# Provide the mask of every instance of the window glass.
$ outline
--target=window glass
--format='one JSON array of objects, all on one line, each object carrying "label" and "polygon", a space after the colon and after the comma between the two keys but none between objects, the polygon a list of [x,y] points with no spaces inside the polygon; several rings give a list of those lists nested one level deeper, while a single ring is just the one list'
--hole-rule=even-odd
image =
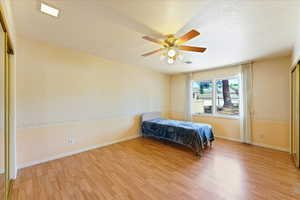
[{"label": "window glass", "polygon": [[212,81],[201,81],[197,82],[193,82],[192,87],[192,109],[193,113],[198,114],[212,114],[213,106],[213,86]]},{"label": "window glass", "polygon": [[229,115],[239,115],[239,111],[240,99],[239,92],[240,82],[238,78],[230,78],[232,79],[227,79],[217,80],[216,83],[216,97],[215,101],[216,109],[216,113],[220,114]]}]

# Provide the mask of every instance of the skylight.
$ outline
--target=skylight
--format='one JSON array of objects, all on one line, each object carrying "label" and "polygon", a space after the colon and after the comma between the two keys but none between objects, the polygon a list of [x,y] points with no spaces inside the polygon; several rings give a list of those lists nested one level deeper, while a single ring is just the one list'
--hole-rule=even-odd
[{"label": "skylight", "polygon": [[59,10],[44,3],[41,3],[41,6],[40,11],[46,14],[56,17],[58,17],[59,13]]}]

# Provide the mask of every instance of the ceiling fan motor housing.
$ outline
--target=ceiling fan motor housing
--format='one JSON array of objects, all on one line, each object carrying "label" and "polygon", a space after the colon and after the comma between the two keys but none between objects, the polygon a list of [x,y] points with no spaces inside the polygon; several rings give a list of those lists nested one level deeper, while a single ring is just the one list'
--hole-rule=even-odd
[{"label": "ceiling fan motor housing", "polygon": [[165,41],[164,42],[168,45],[166,47],[170,48],[175,47],[176,42],[178,39],[172,34],[168,35],[167,36],[167,37]]}]

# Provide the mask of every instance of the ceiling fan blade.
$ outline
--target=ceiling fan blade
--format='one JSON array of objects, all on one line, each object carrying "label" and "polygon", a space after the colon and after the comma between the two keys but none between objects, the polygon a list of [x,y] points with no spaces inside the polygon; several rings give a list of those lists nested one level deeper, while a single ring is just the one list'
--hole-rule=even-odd
[{"label": "ceiling fan blade", "polygon": [[159,44],[163,46],[167,46],[167,44],[165,42],[152,38],[148,36],[143,36],[142,38],[149,41]]},{"label": "ceiling fan blade", "polygon": [[164,49],[165,48],[161,48],[156,50],[143,54],[142,56],[148,56],[158,52]]},{"label": "ceiling fan blade", "polygon": [[199,52],[203,52],[207,49],[205,48],[200,47],[186,46],[180,46],[179,48],[180,50],[189,51]]},{"label": "ceiling fan blade", "polygon": [[192,39],[197,36],[201,34],[197,31],[193,29],[194,30],[192,30],[179,38],[178,37],[177,44],[181,44],[187,41]]}]

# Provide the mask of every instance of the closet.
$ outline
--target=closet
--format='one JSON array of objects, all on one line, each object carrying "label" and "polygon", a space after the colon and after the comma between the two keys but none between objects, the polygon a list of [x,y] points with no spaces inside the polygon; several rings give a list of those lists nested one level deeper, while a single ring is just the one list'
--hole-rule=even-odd
[{"label": "closet", "polygon": [[291,73],[291,153],[295,163],[296,167],[300,166],[299,160],[300,161],[299,157],[300,149],[299,142],[300,144],[299,129],[299,125],[300,121],[299,116],[300,107],[299,105],[300,101],[299,96],[300,81],[299,77],[300,73],[300,67],[298,63],[296,66],[292,68]]},{"label": "closet", "polygon": [[10,62],[11,57],[13,53],[12,47],[8,33],[8,30],[5,21],[2,9],[0,5],[0,200],[6,200],[8,199],[12,181],[11,180],[12,175],[11,174],[12,164],[10,146],[10,137],[12,124],[12,120],[11,103],[10,105],[11,100],[10,85],[11,85]]},{"label": "closet", "polygon": [[6,117],[5,113],[6,109],[5,108],[6,86],[5,81],[6,83],[6,72],[4,55],[4,51],[5,45],[4,47],[5,35],[3,30],[1,26],[0,31],[0,199],[4,198],[5,194],[6,182],[6,169],[5,165],[6,155],[6,127],[5,123],[6,123],[5,117]]}]

